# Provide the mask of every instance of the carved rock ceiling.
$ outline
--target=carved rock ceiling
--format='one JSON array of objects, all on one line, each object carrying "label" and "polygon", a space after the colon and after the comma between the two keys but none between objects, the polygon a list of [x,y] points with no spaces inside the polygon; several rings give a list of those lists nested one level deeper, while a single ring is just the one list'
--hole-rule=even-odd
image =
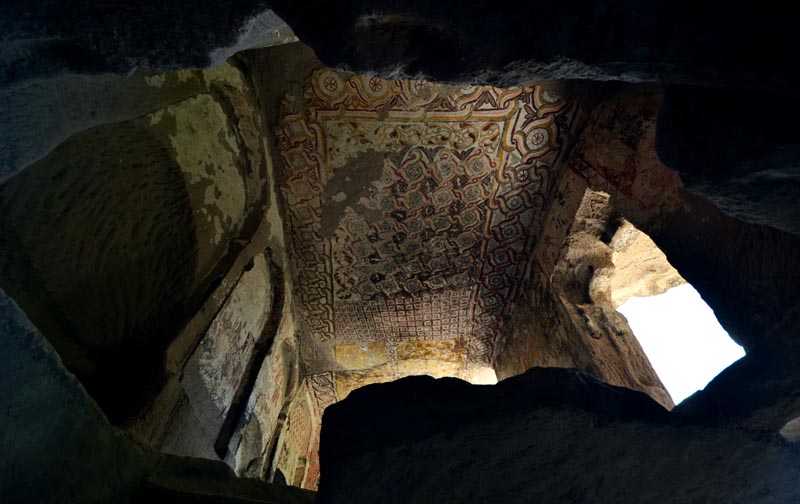
[{"label": "carved rock ceiling", "polygon": [[504,89],[482,86],[455,87],[420,81],[385,80],[322,69],[315,72],[305,90],[283,100],[279,143],[284,164],[283,183],[295,289],[309,340],[331,349],[337,369],[324,370],[315,382],[334,388],[339,399],[362,384],[414,374],[446,375],[474,379],[478,370],[491,366],[532,252],[554,167],[563,153],[577,106],[548,88],[537,86]]}]

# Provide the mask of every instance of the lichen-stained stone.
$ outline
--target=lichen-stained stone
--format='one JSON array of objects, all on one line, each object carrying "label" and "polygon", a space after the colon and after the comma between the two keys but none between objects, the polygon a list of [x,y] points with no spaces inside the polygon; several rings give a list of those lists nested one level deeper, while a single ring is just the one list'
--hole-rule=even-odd
[{"label": "lichen-stained stone", "polygon": [[[267,162],[260,121],[241,72],[228,63],[214,70],[138,75],[128,85],[112,78],[108,83],[110,97],[139,96],[143,105],[109,116],[122,120],[79,131],[33,165],[0,186],[0,284],[10,291],[58,349],[69,369],[75,372],[115,422],[127,421],[159,387],[163,375],[162,352],[202,302],[209,286],[229,268],[240,247],[234,240],[247,239],[254,230],[266,200]],[[129,110],[137,111],[136,118],[125,120]]]},{"label": "lichen-stained stone", "polygon": [[232,236],[236,234],[245,216],[246,202],[245,181],[236,164],[241,164],[239,148],[236,141],[235,132],[229,129],[226,115],[221,105],[210,95],[200,95],[169,107],[147,117],[149,124],[157,130],[163,126],[176,161],[181,167],[195,215],[197,242],[206,245],[201,247],[197,267],[199,272],[206,272],[212,267]]}]

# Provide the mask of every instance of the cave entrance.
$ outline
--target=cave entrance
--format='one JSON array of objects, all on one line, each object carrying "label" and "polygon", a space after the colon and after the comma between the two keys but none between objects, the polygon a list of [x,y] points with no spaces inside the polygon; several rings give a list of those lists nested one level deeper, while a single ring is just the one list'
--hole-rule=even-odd
[{"label": "cave entrance", "polygon": [[586,189],[562,244],[550,281],[565,314],[550,334],[575,334],[569,344],[555,338],[543,338],[539,346],[549,350],[539,350],[540,357],[534,364],[582,369],[609,383],[643,391],[668,408],[705,386],[713,377],[744,354],[742,348],[734,342],[719,324],[713,312],[694,289],[669,262],[666,256],[646,233],[636,227],[612,205],[608,193]]},{"label": "cave entrance", "polygon": [[676,404],[704,387],[718,374],[745,354],[743,348],[732,340],[696,289],[671,265],[663,251],[645,232],[636,227],[611,205],[608,194],[588,190],[576,219],[592,222],[600,240],[607,248],[606,262],[595,272],[589,286],[589,295],[595,303],[608,302],[626,318],[633,335],[641,346],[653,369]]},{"label": "cave entrance", "polygon": [[702,388],[724,369],[745,355],[743,348],[734,342],[718,322],[712,310],[690,283],[684,283],[658,295],[645,297],[633,296],[617,308],[626,317],[633,332],[662,382],[676,404]]}]

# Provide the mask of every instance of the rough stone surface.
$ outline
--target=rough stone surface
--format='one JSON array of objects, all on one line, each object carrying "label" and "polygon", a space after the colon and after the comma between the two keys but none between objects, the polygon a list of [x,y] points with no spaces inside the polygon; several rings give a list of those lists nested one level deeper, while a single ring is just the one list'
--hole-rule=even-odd
[{"label": "rough stone surface", "polygon": [[[795,121],[800,111],[800,99],[771,91],[758,93],[758,100],[741,99],[747,92],[738,89],[730,90],[677,87],[666,87],[663,107],[658,120],[658,153],[664,163],[680,173],[687,189],[709,200],[728,215],[756,224],[774,227],[795,234],[800,234],[800,207],[797,203],[800,193],[800,129]],[[740,103],[737,107],[730,107],[732,102]]]},{"label": "rough stone surface", "polygon": [[800,247],[797,236],[774,228],[732,218],[705,200],[686,191],[678,174],[663,163],[656,153],[656,135],[662,92],[658,87],[619,87],[594,108],[566,163],[574,177],[582,178],[591,188],[609,194],[611,204],[628,220],[652,239],[683,278],[695,287],[732,338],[746,348],[753,346],[779,323],[800,300],[800,266],[792,251]]},{"label": "rough stone surface", "polygon": [[[77,133],[19,175],[0,186],[0,244],[0,283],[20,302],[60,351],[67,366],[79,375],[87,388],[118,423],[142,406],[161,378],[161,353],[202,302],[213,282],[227,271],[239,250],[233,239],[249,236],[266,200],[266,160],[258,131],[260,126],[241,73],[229,64],[213,70],[152,76],[150,92],[158,95],[158,84],[179,88],[182,81],[197,94],[142,117],[91,128]],[[125,394],[129,404],[114,410],[118,395]],[[139,369],[145,370],[143,379],[136,377]]]},{"label": "rough stone surface", "polygon": [[[183,370],[182,383],[195,414],[201,421],[207,431],[215,434],[220,431],[230,407],[234,400],[247,365],[263,332],[272,307],[274,280],[270,278],[268,265],[263,255],[255,257],[251,270],[246,271],[204,336]],[[191,451],[179,451],[180,454],[187,454]]]},{"label": "rough stone surface", "polygon": [[800,417],[800,387],[797,374],[799,353],[797,338],[800,333],[800,305],[792,309],[775,329],[765,336],[761,344],[748,351],[747,355],[724,370],[705,387],[682,402],[678,410],[682,413],[709,421],[742,426],[748,429],[772,433],[779,432],[788,424]]},{"label": "rough stone surface", "polygon": [[0,16],[4,45],[0,61],[0,85],[69,72],[89,73],[110,72],[126,74],[140,68],[155,70],[171,70],[185,68],[203,68],[222,61],[238,50],[267,46],[294,39],[292,33],[260,0],[189,3],[181,1],[144,1],[131,6],[117,1],[101,5],[90,2],[77,1],[68,5],[47,1],[31,4],[21,1],[13,0],[3,4]]},{"label": "rough stone surface", "polygon": [[0,340],[3,346],[0,380],[3,387],[3,397],[0,406],[0,492],[5,502],[106,502],[120,500],[134,490],[141,479],[157,465],[156,454],[139,451],[113,432],[97,405],[88,397],[75,377],[66,373],[56,353],[11,299],[0,289]]},{"label": "rough stone surface", "polygon": [[0,379],[4,393],[0,408],[0,493],[8,504],[36,502],[46,503],[67,502],[95,503],[116,502],[156,502],[156,498],[177,497],[170,502],[228,502],[299,503],[313,503],[313,494],[295,489],[276,487],[257,480],[237,480],[230,469],[221,463],[163,456],[148,448],[140,446],[113,428],[76,379],[64,369],[53,348],[5,293],[0,290],[0,338],[4,350],[0,357]]},{"label": "rough stone surface", "polygon": [[664,254],[647,235],[637,229],[629,221],[623,221],[614,234],[609,245],[613,252],[611,259],[613,267],[599,270],[593,278],[591,288],[594,298],[600,298],[604,294],[608,296],[612,305],[616,308],[632,297],[647,297],[661,294],[672,288],[685,283],[685,281],[669,263]]},{"label": "rough stone surface", "polygon": [[[299,3],[279,0],[272,2],[273,8],[329,66],[345,65],[357,71],[400,72],[412,77],[420,74],[441,80],[513,86],[525,80],[582,78],[600,80],[612,79],[632,81],[661,80],[709,84],[716,83],[762,86],[781,86],[791,91],[791,82],[797,82],[798,73],[791,65],[791,26],[780,13],[753,3],[744,3],[737,9],[728,9],[718,0],[699,4],[686,0],[667,2],[561,2],[550,0],[533,4],[515,0],[496,9],[478,1],[469,3],[382,0],[366,2],[355,0],[334,4],[317,1]],[[762,57],[771,54],[768,65]]]},{"label": "rough stone surface", "polygon": [[691,424],[664,410],[642,394],[605,385],[584,374],[571,370],[537,368],[492,387],[472,386],[459,380],[418,377],[363,388],[326,411],[322,437],[322,476],[318,500],[323,503],[380,501],[388,503],[467,502],[620,502],[742,502],[765,503],[791,502],[798,499],[798,449],[775,436],[768,438],[737,428]]},{"label": "rough stone surface", "polygon": [[632,296],[646,297],[660,294],[685,282],[650,238],[627,221],[611,206],[607,194],[589,190],[585,194],[561,250],[561,256],[555,270],[553,280],[567,297],[576,302],[606,304],[616,309]]},{"label": "rough stone surface", "polygon": [[155,502],[165,502],[181,504],[199,503],[218,504],[312,504],[316,501],[314,492],[281,485],[273,485],[257,479],[236,478],[231,469],[220,462],[169,456],[162,456],[162,460],[154,472],[150,474],[129,500],[134,504],[147,504]]},{"label": "rough stone surface", "polygon": [[[587,190],[567,175],[561,181],[548,211],[544,231],[545,239],[541,241],[511,323],[507,337],[494,365],[498,377],[502,379],[517,375],[534,366],[578,368],[611,384],[645,392],[668,409],[674,404],[626,321],[611,302],[609,291],[598,284],[596,274],[607,274],[614,269],[613,250],[608,243],[617,230],[619,217],[609,203],[607,194]],[[552,248],[552,243],[562,243],[559,249]]]},{"label": "rough stone surface", "polygon": [[[314,488],[321,476],[355,491],[383,490],[403,466],[405,478],[381,494],[404,502],[520,498],[519,489],[568,501],[694,500],[762,502],[795,500],[796,449],[780,444],[798,422],[794,309],[800,306],[797,211],[797,77],[788,16],[773,20],[772,8],[672,2],[544,2],[503,5],[408,2],[272,2],[327,63],[364,71],[359,75],[324,67],[309,48],[298,43],[249,52],[217,68],[159,74],[140,70],[130,77],[101,73],[216,64],[236,50],[292,40],[292,31],[261,2],[201,3],[22,4],[14,0],[0,8],[0,285],[19,301],[113,421],[153,448],[224,460],[239,474]],[[420,373],[485,381],[521,373],[532,365],[578,368],[610,384],[641,390],[668,408],[673,404],[615,306],[631,293],[656,292],[677,280],[662,258],[650,269],[653,250],[616,212],[653,238],[677,269],[699,289],[732,335],[752,352],[671,416],[643,396],[605,387],[586,375],[564,370],[536,370],[535,383],[511,393],[513,381],[471,396],[460,382],[436,400],[379,398],[325,449],[357,466],[318,465],[322,411],[368,384]],[[224,464],[157,457],[106,426],[88,429],[60,397],[53,405],[79,428],[62,436],[87,442],[73,453],[88,456],[86,479],[55,474],[53,482],[98,500],[135,494],[137,500],[249,502],[282,497],[258,483],[234,479]],[[669,83],[663,90],[655,86],[529,81],[564,77]],[[85,489],[111,468],[131,477],[112,488]],[[640,473],[642,488],[621,479]],[[429,76],[468,85],[432,84]],[[377,500],[353,493],[350,502]]]}]

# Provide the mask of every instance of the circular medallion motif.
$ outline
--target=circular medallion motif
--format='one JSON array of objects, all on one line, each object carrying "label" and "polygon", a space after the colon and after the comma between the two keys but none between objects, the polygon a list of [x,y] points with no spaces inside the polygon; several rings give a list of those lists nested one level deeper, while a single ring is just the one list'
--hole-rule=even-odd
[{"label": "circular medallion motif", "polygon": [[370,89],[374,94],[380,92],[384,85],[383,80],[376,76],[372,76],[369,80],[368,84]]},{"label": "circular medallion motif", "polygon": [[479,188],[475,186],[470,186],[464,191],[464,195],[467,201],[474,201],[478,199],[482,196],[481,192]]},{"label": "circular medallion motif", "polygon": [[544,147],[547,143],[549,139],[549,133],[546,129],[542,128],[535,128],[529,132],[526,138],[526,144],[530,150],[538,150]]},{"label": "circular medallion motif", "polygon": [[524,203],[523,199],[520,196],[516,195],[509,198],[507,200],[507,205],[509,209],[514,210],[515,210],[521,207]]},{"label": "circular medallion motif", "polygon": [[[389,84],[384,80],[377,76],[362,76],[360,81],[361,83],[360,87],[366,98],[371,101],[379,101],[388,97],[389,96],[390,88]],[[377,102],[371,104],[376,106]]]},{"label": "circular medallion motif", "polygon": [[486,169],[486,162],[481,158],[477,158],[479,159],[475,159],[468,164],[468,166],[471,172],[476,175],[482,174]]},{"label": "circular medallion motif", "polygon": [[452,200],[452,195],[448,192],[442,191],[435,194],[434,199],[437,204],[441,206],[445,206],[450,204]]},{"label": "circular medallion motif", "polygon": [[327,76],[329,77],[326,77],[323,84],[326,90],[330,92],[335,92],[338,87],[338,84],[335,78],[331,76]]},{"label": "circular medallion motif", "polygon": [[415,180],[422,176],[423,172],[419,164],[415,163],[407,166],[406,169],[406,173],[410,180]]},{"label": "circular medallion motif", "polygon": [[446,179],[453,175],[454,171],[452,165],[445,163],[440,163],[436,165],[435,171],[438,177],[442,179]]},{"label": "circular medallion motif", "polygon": [[317,78],[317,89],[324,95],[329,98],[334,98],[340,95],[344,89],[343,83],[338,74],[330,70],[328,70],[321,73]]}]

